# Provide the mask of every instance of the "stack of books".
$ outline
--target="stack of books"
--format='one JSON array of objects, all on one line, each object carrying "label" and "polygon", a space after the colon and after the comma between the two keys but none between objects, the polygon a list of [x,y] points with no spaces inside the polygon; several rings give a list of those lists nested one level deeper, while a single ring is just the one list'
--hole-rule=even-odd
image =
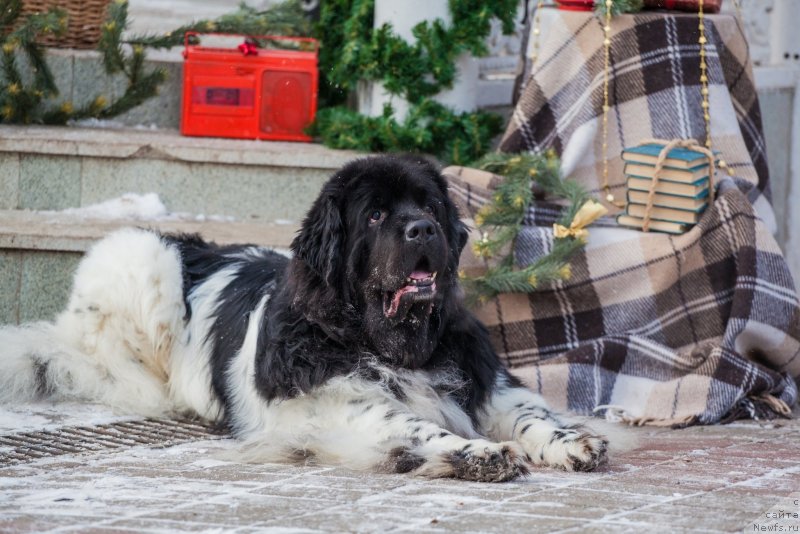
[{"label": "stack of books", "polygon": [[[656,186],[653,206],[650,213],[650,230],[678,234],[683,233],[698,222],[708,203],[710,166],[707,156],[700,152],[684,148],[674,148],[668,155]],[[627,203],[625,213],[617,216],[618,225],[642,229],[649,193],[654,175],[655,164],[664,145],[649,144],[625,149],[622,154],[622,159],[626,162],[624,170],[627,180]]]}]

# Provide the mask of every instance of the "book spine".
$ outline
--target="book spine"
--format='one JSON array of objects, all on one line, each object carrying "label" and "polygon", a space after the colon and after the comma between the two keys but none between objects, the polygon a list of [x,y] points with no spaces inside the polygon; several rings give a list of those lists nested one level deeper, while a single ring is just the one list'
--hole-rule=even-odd
[{"label": "book spine", "polygon": [[[686,203],[691,202],[696,199],[666,194],[656,193],[653,205],[654,207],[671,209],[695,213],[701,211],[705,208],[705,204],[701,203],[689,206],[680,204],[681,200]],[[632,198],[631,191],[628,191],[626,198],[628,204],[632,204],[646,206],[646,200],[647,192],[640,192],[645,198]]]},{"label": "book spine", "polygon": [[[705,205],[698,210],[689,210],[680,208],[666,207],[654,207],[651,216],[651,220],[657,220],[679,224],[696,224],[701,214],[705,209]],[[646,207],[644,204],[634,203],[629,203],[626,207],[625,214],[635,217],[643,217]],[[641,213],[632,213],[631,208],[637,206],[641,206]]]}]

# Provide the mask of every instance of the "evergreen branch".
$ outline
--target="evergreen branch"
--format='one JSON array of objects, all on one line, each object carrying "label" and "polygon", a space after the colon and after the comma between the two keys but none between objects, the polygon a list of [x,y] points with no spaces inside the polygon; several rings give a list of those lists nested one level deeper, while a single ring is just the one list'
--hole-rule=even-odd
[{"label": "evergreen branch", "polygon": [[58,96],[59,90],[51,71],[45,60],[44,53],[39,45],[35,43],[24,43],[23,48],[28,58],[29,62],[34,74],[33,86],[45,96],[50,97]]},{"label": "evergreen branch", "polygon": [[16,65],[16,55],[14,51],[16,47],[4,45],[2,53],[2,68],[4,81],[7,88],[12,85],[16,84],[22,89],[22,80]]},{"label": "evergreen branch", "polygon": [[199,20],[180,27],[164,35],[133,35],[124,41],[129,44],[139,45],[157,49],[168,48],[183,45],[186,32],[208,33],[212,32],[249,35],[249,36],[268,35],[295,36],[305,36],[310,34],[311,28],[309,23],[305,17],[299,0],[286,0],[263,11],[259,11],[241,2],[237,11],[212,20]]},{"label": "evergreen branch", "polygon": [[5,38],[12,29],[13,23],[17,20],[21,13],[22,7],[22,0],[0,0],[0,34]]},{"label": "evergreen branch", "polygon": [[[37,109],[45,96],[54,96],[59,93],[51,72],[45,61],[41,46],[35,40],[42,35],[49,34],[61,35],[66,29],[66,15],[61,9],[51,8],[46,12],[29,15],[22,23],[17,23],[21,10],[21,4],[13,0],[4,2],[0,6],[2,10],[2,19],[9,25],[3,28],[2,49],[2,69],[4,81],[0,95],[0,121],[29,123],[37,121]],[[33,74],[31,84],[26,84],[17,67],[16,55],[21,52],[25,54]]]},{"label": "evergreen branch", "polygon": [[104,24],[101,30],[101,36],[98,45],[98,49],[102,52],[104,66],[107,74],[112,75],[119,72],[125,72],[125,57],[122,45],[121,37],[123,32],[127,26],[128,14],[128,6],[127,1],[115,1],[110,3],[107,20]]},{"label": "evergreen branch", "polygon": [[166,79],[166,72],[162,69],[155,69],[148,73],[141,73],[137,75],[137,83],[128,85],[124,94],[118,99],[98,114],[97,117],[102,118],[110,118],[126,112],[133,108],[138,106],[148,99],[157,94],[159,85]]},{"label": "evergreen branch", "polygon": [[[644,6],[643,0],[612,0],[611,11],[611,16],[616,16],[625,13],[635,13],[641,11]],[[596,3],[596,10],[597,14],[604,17],[606,14],[608,9],[605,0],[598,0]]]},{"label": "evergreen branch", "polygon": [[[320,21],[315,27],[315,34],[323,44],[320,56],[323,100],[339,102],[358,80],[380,80],[389,93],[402,96],[413,104],[418,104],[428,97],[452,86],[456,75],[455,59],[466,50],[478,57],[488,53],[485,41],[491,30],[491,19],[500,18],[505,33],[513,32],[513,23],[517,8],[517,0],[499,0],[492,2],[481,0],[450,0],[448,4],[453,22],[448,28],[439,20],[421,22],[411,29],[416,42],[410,44],[396,34],[388,23],[373,31],[374,0],[326,0],[322,5]],[[462,140],[450,148],[452,153],[471,151]]]},{"label": "evergreen branch", "polygon": [[[489,140],[500,131],[501,121],[496,115],[484,112],[457,114],[431,99],[426,99],[411,108],[406,119],[402,123],[395,120],[391,106],[386,106],[382,115],[378,117],[368,117],[343,107],[326,108],[318,112],[316,122],[310,130],[310,134],[320,136],[326,145],[335,148],[379,152],[426,152],[437,156],[444,161],[462,165],[476,159],[489,149]],[[477,136],[481,142],[476,143],[474,130],[478,130]]]},{"label": "evergreen branch", "polygon": [[505,178],[496,188],[491,202],[483,206],[475,216],[476,225],[484,232],[481,238],[474,242],[474,252],[478,257],[493,258],[502,252],[506,253],[482,276],[462,279],[473,302],[485,302],[501,293],[512,292],[532,292],[543,284],[570,277],[569,258],[584,246],[583,240],[571,238],[555,238],[550,253],[537,259],[533,264],[518,268],[514,253],[518,236],[533,198],[532,186],[534,182],[549,195],[563,197],[570,203],[563,211],[559,223],[569,226],[580,208],[590,197],[582,186],[575,181],[562,179],[560,173],[560,162],[553,152],[542,154],[487,154],[474,165],[478,168],[501,175]]}]

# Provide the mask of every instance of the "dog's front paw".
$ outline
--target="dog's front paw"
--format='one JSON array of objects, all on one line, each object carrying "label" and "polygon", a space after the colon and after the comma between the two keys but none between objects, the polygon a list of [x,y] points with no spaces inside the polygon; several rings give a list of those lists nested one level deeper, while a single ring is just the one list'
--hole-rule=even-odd
[{"label": "dog's front paw", "polygon": [[528,473],[526,452],[520,444],[511,441],[498,443],[478,439],[470,440],[460,448],[440,453],[437,458],[427,462],[417,473],[424,476],[449,477],[481,482],[503,482],[508,481]]},{"label": "dog's front paw", "polygon": [[545,465],[570,471],[592,471],[607,460],[608,441],[603,437],[594,435],[581,428],[575,429],[554,429],[543,439],[537,439],[533,436],[525,434],[518,439],[533,463],[537,465]]}]

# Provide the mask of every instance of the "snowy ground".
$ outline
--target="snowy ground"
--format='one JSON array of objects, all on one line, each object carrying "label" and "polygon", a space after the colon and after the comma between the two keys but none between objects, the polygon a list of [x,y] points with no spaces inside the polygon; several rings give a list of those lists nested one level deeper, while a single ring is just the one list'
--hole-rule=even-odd
[{"label": "snowy ground", "polygon": [[[784,532],[800,532],[800,511],[800,419],[763,424],[742,422],[724,427],[699,427],[682,430],[638,429],[639,449],[619,454],[602,471],[582,475],[539,469],[522,481],[493,485],[447,480],[422,480],[403,475],[362,474],[323,466],[252,465],[236,462],[236,443],[223,437],[166,447],[157,445],[124,447],[114,450],[52,456],[0,467],[0,532],[533,532],[754,531],[754,524],[784,526]],[[70,405],[35,405],[0,409],[0,441],[34,430],[48,430],[51,437],[72,427],[127,421],[97,406]]]}]

